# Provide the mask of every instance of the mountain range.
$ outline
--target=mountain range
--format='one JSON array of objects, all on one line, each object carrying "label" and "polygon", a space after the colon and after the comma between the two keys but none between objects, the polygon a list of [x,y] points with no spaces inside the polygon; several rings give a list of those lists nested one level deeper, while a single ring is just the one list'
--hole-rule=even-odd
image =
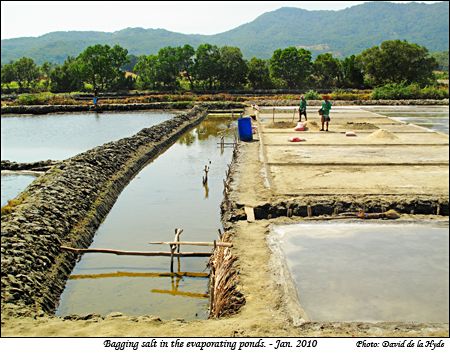
[{"label": "mountain range", "polygon": [[127,28],[116,32],[79,31],[53,32],[37,37],[25,37],[1,40],[1,60],[3,64],[24,56],[33,58],[39,65],[45,62],[61,63],[69,56],[76,56],[89,45],[100,44],[119,45],[127,49],[133,55],[154,54],[162,47],[189,44],[195,48],[202,43],[208,43],[220,46],[227,45],[240,47],[245,58],[270,58],[275,49],[293,46],[306,48],[315,55],[325,52],[330,52],[339,57],[355,54],[389,39],[402,39],[425,46],[431,52],[449,50],[449,2],[445,1],[432,4],[377,2],[366,3],[337,11],[309,11],[297,8],[284,7],[261,15],[251,22],[222,33],[211,35],[183,34],[160,29]]}]

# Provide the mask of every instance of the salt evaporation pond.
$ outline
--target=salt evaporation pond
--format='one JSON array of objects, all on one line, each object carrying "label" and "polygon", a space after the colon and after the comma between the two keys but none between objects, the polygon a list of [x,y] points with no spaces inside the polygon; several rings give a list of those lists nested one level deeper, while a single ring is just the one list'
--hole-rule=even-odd
[{"label": "salt evaporation pond", "polygon": [[[127,250],[156,251],[169,251],[169,245],[148,245],[152,241],[173,241],[175,228],[185,229],[181,236],[181,241],[212,241],[218,237],[218,230],[221,226],[219,205],[222,199],[223,182],[227,165],[231,160],[232,149],[227,148],[222,151],[217,146],[219,132],[226,131],[230,142],[235,130],[235,124],[229,120],[219,119],[207,119],[196,128],[184,135],[162,155],[143,169],[123,191],[97,232],[90,248],[109,248]],[[156,277],[158,273],[170,273],[170,257],[137,257],[90,253],[84,255],[74,269],[61,298],[57,315],[99,313],[104,315],[117,311],[129,315],[155,315],[164,319],[182,318],[187,319],[207,318],[208,306],[208,279],[207,258],[181,258],[180,272],[200,273],[190,277],[178,277],[174,276]],[[202,179],[204,166],[209,164],[211,160],[207,189],[203,188]],[[212,249],[205,247],[182,246],[181,251],[207,251]],[[174,271],[178,272],[178,265],[175,261]]]},{"label": "salt evaporation pond", "polygon": [[372,106],[364,107],[362,108],[372,112],[381,114],[405,123],[415,124],[435,131],[444,133],[448,135],[449,133],[449,106],[405,106]]},{"label": "salt evaporation pond", "polygon": [[366,321],[439,322],[448,323],[449,311],[449,249],[448,222],[434,222],[412,223],[398,222],[388,223],[365,222],[357,223],[332,222],[310,223],[274,226],[270,238],[274,250],[284,257],[288,269],[297,289],[300,305],[311,321]]},{"label": "salt evaporation pond", "polygon": [[60,160],[68,158],[107,142],[133,135],[143,128],[153,126],[171,118],[176,114],[169,112],[153,112],[149,112],[105,113],[73,113],[23,116],[25,115],[1,115],[1,159],[19,162],[32,162],[49,159]]},{"label": "salt evaporation pond", "polygon": [[[56,160],[65,159],[107,142],[133,135],[143,128],[158,124],[173,117],[174,112],[150,112],[104,113],[75,113],[26,116],[22,115],[5,115],[1,117],[1,159],[19,162],[32,162],[49,159]],[[7,201],[16,197],[35,177],[30,175],[12,174],[6,176],[2,174],[1,185],[1,205],[5,205]]]},{"label": "salt evaporation pond", "polygon": [[16,196],[30,184],[37,176],[26,174],[3,174],[2,172],[1,179],[1,205],[2,207],[7,204],[7,201],[14,198]]}]

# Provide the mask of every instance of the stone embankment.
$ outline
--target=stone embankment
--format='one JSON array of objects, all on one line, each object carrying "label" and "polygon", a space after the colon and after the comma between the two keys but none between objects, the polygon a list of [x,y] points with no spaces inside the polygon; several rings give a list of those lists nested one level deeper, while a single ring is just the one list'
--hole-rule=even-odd
[{"label": "stone embankment", "polygon": [[82,248],[88,247],[98,227],[113,205],[121,191],[143,166],[173,144],[179,136],[193,127],[206,117],[208,108],[228,108],[228,105],[213,105],[209,104],[195,107],[186,113],[178,115],[172,119],[150,128],[143,129],[135,135],[102,145],[58,163],[47,172],[35,180],[25,191],[20,194],[13,205],[5,212],[2,208],[1,249],[2,289],[1,287],[2,316],[21,316],[52,315],[58,303],[60,295],[77,259],[77,255],[59,250],[61,245]]},{"label": "stone embankment", "polygon": [[[144,103],[122,104],[100,104],[96,107],[92,105],[35,105],[13,106],[1,106],[1,114],[42,114],[68,112],[93,112],[116,111],[126,111],[147,110],[151,110],[155,109],[159,110],[168,109],[191,109],[195,104],[195,102],[181,102],[164,102]],[[240,108],[244,108],[246,104],[230,102],[229,103],[223,102],[210,102],[202,104],[203,107],[209,107],[207,106],[225,108],[229,107]]]},{"label": "stone embankment", "polygon": [[26,163],[18,162],[7,160],[1,160],[1,170],[18,171],[32,171],[41,172],[49,170],[52,167],[61,161],[50,160],[46,160],[34,162]]}]

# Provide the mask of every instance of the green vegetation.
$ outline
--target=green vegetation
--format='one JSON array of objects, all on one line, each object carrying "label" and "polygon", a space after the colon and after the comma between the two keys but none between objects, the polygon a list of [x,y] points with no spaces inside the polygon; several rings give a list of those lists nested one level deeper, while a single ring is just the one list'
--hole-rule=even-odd
[{"label": "green vegetation", "polygon": [[435,59],[438,64],[438,70],[442,71],[446,71],[448,74],[449,68],[449,51],[447,50],[448,51],[439,52],[435,52],[431,54]]},{"label": "green vegetation", "polygon": [[384,41],[380,46],[373,47],[362,52],[358,57],[362,67],[366,82],[375,86],[393,83],[405,82],[409,84],[415,82],[422,84],[429,84],[433,76],[433,72],[437,67],[437,63],[435,59],[429,55],[428,50],[424,47],[404,41],[396,40]]},{"label": "green vegetation", "polygon": [[295,88],[303,88],[307,86],[307,80],[312,71],[311,52],[302,48],[298,49],[294,47],[287,47],[289,48],[275,50],[270,61],[270,72],[273,77],[280,80],[283,84],[282,85],[290,89]]},{"label": "green vegetation", "polygon": [[434,74],[436,80],[447,80],[449,79],[449,75],[448,71],[435,71]]},{"label": "green vegetation", "polygon": [[407,84],[405,82],[401,83],[394,83],[375,88],[372,93],[372,99],[410,99],[414,98],[425,99],[439,99],[448,98],[449,94],[448,89],[438,88],[440,87],[428,86],[422,88],[417,84]]},{"label": "green vegetation", "polygon": [[28,196],[28,194],[24,192],[14,199],[8,200],[7,204],[1,208],[1,214],[2,216],[5,215],[12,213],[17,206],[23,203],[23,202]]},{"label": "green vegetation", "polygon": [[321,99],[321,95],[316,91],[312,90],[310,90],[304,94],[305,98],[305,99],[310,100],[319,100]]},{"label": "green vegetation", "polygon": [[42,92],[35,94],[20,94],[16,100],[16,104],[21,105],[72,105],[77,104],[75,100],[67,94],[62,94],[56,95],[52,93],[48,92]]},{"label": "green vegetation", "polygon": [[94,92],[104,91],[108,89],[113,89],[117,87],[124,75],[120,68],[127,62],[127,50],[117,45],[111,48],[107,45],[101,45],[97,45],[88,47],[77,58],[77,68],[85,82],[92,85]]},{"label": "green vegetation", "polygon": [[15,84],[19,92],[45,92],[39,95],[22,94],[17,101],[18,104],[56,104],[61,101],[71,105],[70,97],[56,96],[48,93],[80,91],[108,92],[127,91],[134,89],[147,90],[158,90],[176,94],[183,90],[212,92],[221,91],[268,89],[308,90],[309,100],[316,97],[315,89],[333,90],[333,98],[338,99],[360,99],[365,96],[357,92],[351,92],[347,89],[365,89],[375,87],[374,97],[407,98],[413,97],[424,98],[446,97],[446,90],[435,86],[437,75],[435,71],[438,64],[425,47],[399,40],[390,40],[364,51],[359,55],[342,59],[336,58],[330,53],[320,54],[313,61],[311,52],[305,49],[292,47],[275,50],[270,60],[253,58],[249,61],[244,60],[240,48],[227,46],[220,47],[207,43],[199,45],[196,50],[189,45],[161,48],[157,55],[145,55],[138,58],[133,73],[122,71],[129,58],[126,50],[119,46],[97,45],[89,47],[75,58],[69,56],[61,66],[45,63],[39,68],[30,58],[22,58],[16,62],[12,62],[2,67],[2,87],[12,89]]}]

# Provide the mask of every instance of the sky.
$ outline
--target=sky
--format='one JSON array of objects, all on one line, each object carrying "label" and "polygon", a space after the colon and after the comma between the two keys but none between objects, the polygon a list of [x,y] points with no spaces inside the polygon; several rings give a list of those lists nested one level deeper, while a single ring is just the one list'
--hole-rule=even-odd
[{"label": "sky", "polygon": [[[223,32],[252,21],[262,14],[283,7],[295,7],[310,10],[339,10],[363,3],[366,1],[210,1],[75,1],[1,1],[1,39],[5,39],[21,37],[38,36],[55,31],[93,31],[114,32],[128,27],[161,28],[171,31],[187,34],[214,34]],[[405,3],[411,1],[391,1],[399,3]],[[426,3],[434,3],[438,1],[420,1]]]}]

